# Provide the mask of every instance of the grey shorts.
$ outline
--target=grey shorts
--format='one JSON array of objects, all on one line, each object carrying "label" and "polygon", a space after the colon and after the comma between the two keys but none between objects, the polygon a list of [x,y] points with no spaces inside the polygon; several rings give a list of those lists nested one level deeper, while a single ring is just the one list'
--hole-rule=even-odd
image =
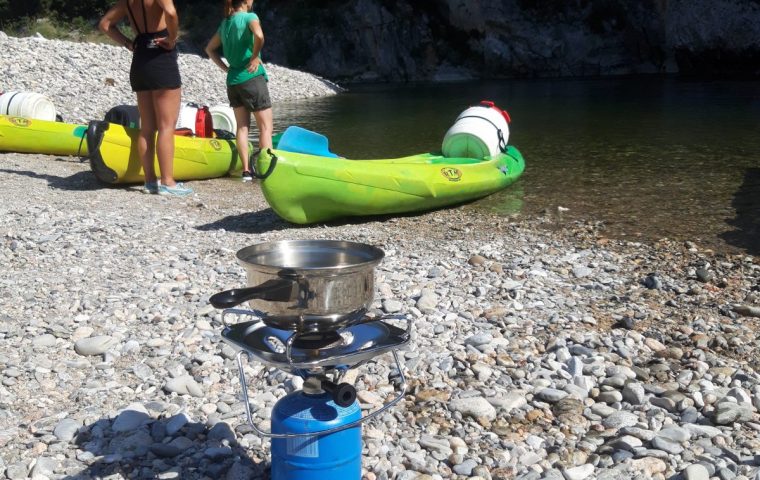
[{"label": "grey shorts", "polygon": [[243,83],[234,85],[227,85],[227,92],[230,106],[234,108],[239,107],[244,107],[251,112],[255,112],[271,108],[271,101],[266,78],[262,75],[258,75]]}]

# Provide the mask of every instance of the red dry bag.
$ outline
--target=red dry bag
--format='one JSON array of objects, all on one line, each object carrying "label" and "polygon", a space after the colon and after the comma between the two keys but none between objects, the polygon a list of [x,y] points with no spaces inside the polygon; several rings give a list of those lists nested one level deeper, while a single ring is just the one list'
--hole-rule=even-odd
[{"label": "red dry bag", "polygon": [[208,106],[199,106],[196,114],[195,135],[201,137],[209,138],[213,136],[213,130],[212,117]]}]

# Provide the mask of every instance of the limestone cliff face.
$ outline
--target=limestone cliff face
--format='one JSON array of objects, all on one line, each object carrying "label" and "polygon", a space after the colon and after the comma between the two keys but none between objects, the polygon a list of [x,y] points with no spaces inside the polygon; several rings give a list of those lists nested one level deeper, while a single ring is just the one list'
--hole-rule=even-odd
[{"label": "limestone cliff face", "polygon": [[261,15],[267,38],[266,61],[303,69],[339,81],[401,81],[488,78],[611,75],[647,73],[724,74],[760,75],[760,0],[485,0],[259,0],[255,8]]},{"label": "limestone cliff face", "polygon": [[743,0],[697,1],[681,0],[670,2],[667,9],[666,34],[668,49],[672,54],[680,72],[692,74],[719,74],[724,73],[760,76],[760,0]]}]

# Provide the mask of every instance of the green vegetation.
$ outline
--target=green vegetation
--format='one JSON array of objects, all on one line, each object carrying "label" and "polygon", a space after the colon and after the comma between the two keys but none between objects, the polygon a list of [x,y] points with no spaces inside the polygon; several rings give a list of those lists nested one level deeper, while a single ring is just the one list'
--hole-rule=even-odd
[{"label": "green vegetation", "polygon": [[[97,23],[100,18],[114,2],[114,0],[0,0],[0,30],[12,36],[32,36],[38,33],[48,39],[62,39],[75,41],[110,42],[108,38],[97,30]],[[222,0],[175,0],[175,4],[180,12],[181,32],[184,40],[190,43],[203,46],[213,33],[222,16]],[[259,0],[263,4],[266,0]]]},{"label": "green vegetation", "polygon": [[8,34],[21,37],[39,34],[46,38],[53,39],[62,39],[74,41],[105,42],[110,41],[97,30],[97,21],[112,3],[110,0],[78,0],[74,2],[67,0],[0,0],[0,29]]},{"label": "green vegetation", "polygon": [[65,22],[52,18],[42,18],[38,19],[28,18],[23,18],[11,23],[7,23],[3,31],[10,35],[19,37],[32,36],[38,33],[48,39],[60,39],[72,41],[84,42],[105,43],[111,41],[98,30],[95,21],[88,21],[79,17],[73,20]]}]

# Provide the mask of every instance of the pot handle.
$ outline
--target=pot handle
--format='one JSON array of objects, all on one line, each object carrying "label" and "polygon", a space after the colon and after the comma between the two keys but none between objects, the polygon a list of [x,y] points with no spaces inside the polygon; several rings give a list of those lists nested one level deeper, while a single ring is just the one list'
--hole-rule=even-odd
[{"label": "pot handle", "polygon": [[293,297],[294,288],[297,284],[290,280],[280,279],[282,280],[269,280],[258,286],[234,289],[225,291],[215,294],[210,297],[209,301],[216,309],[225,309],[234,307],[246,301],[254,299],[259,299],[267,301],[282,302],[292,301]]}]

